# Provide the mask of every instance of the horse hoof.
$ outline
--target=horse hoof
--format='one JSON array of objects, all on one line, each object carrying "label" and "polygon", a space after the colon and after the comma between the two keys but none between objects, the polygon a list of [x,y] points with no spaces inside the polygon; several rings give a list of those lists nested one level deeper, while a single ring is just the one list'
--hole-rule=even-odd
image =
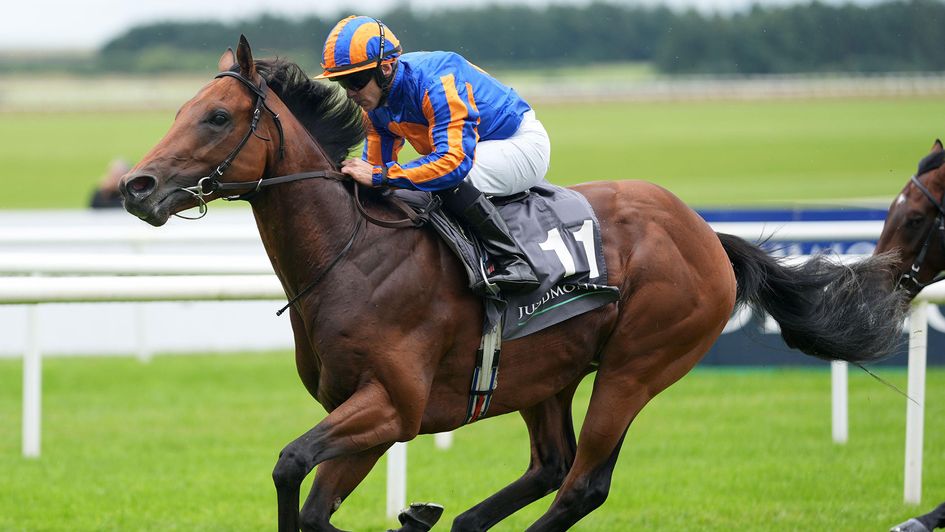
[{"label": "horse hoof", "polygon": [[397,532],[428,532],[440,518],[444,510],[443,506],[433,503],[412,503],[409,507],[401,511],[398,518],[402,526]]},{"label": "horse hoof", "polygon": [[913,518],[905,522],[895,526],[890,529],[890,532],[931,532],[930,529],[917,519]]}]

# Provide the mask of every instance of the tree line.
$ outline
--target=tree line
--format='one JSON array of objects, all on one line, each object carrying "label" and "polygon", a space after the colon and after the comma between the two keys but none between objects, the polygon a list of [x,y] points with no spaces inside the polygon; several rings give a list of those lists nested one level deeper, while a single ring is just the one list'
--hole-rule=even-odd
[{"label": "tree line", "polygon": [[[453,50],[488,68],[585,65],[615,62],[647,62],[666,74],[767,74],[817,72],[945,71],[945,3],[941,0],[894,0],[868,5],[811,3],[764,7],[756,5],[744,11],[725,14],[599,2],[579,6],[558,4],[542,7],[510,5],[421,10],[404,7],[377,14],[397,35],[406,50]],[[94,57],[96,70],[146,72],[213,69],[222,50],[234,45],[240,33],[246,34],[258,55],[282,55],[300,63],[307,71],[317,72],[323,41],[338,18],[265,16],[233,22],[159,22],[136,26],[106,43]]]}]

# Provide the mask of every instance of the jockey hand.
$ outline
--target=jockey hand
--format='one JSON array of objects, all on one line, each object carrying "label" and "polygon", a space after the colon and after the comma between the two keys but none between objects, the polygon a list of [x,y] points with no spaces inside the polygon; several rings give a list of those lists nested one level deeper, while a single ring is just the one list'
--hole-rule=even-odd
[{"label": "jockey hand", "polygon": [[347,159],[342,162],[341,172],[349,176],[359,184],[369,187],[373,186],[372,180],[373,166],[367,162],[361,159]]}]

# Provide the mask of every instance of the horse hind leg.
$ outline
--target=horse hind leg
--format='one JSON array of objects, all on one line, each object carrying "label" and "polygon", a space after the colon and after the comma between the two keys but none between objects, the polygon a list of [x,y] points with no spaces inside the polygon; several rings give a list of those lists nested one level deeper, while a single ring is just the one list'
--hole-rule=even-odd
[{"label": "horse hind leg", "polygon": [[596,377],[588,410],[581,432],[574,463],[548,510],[527,530],[532,531],[549,531],[566,530],[604,503],[609,493],[613,472],[621,446],[631,423],[651,398],[687,373],[703,355],[712,343],[704,342],[687,351],[660,349],[649,355],[629,356],[625,353],[612,351],[603,353],[601,367]]},{"label": "horse hind leg", "polygon": [[529,430],[531,449],[531,459],[527,470],[522,476],[498,492],[455,518],[452,527],[453,531],[475,531],[486,530],[525,506],[558,489],[564,479],[574,460],[576,444],[571,412],[571,403],[579,380],[555,396],[520,412]]}]

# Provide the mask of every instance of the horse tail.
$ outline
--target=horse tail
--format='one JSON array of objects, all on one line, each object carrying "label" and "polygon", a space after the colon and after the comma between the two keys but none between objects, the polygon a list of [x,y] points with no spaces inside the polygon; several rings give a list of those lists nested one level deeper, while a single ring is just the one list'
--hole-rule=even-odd
[{"label": "horse tail", "polygon": [[894,254],[883,254],[870,257],[852,264],[838,264],[818,254],[802,264],[788,265],[770,256],[759,247],[733,235],[718,233],[719,238],[733,266],[737,282],[736,305],[747,304],[756,310],[764,311],[774,318],[780,326],[782,337],[788,346],[815,357],[827,360],[842,360],[857,363],[877,361],[892,354],[902,341],[901,329],[908,306],[908,298],[904,291],[893,289]]}]

